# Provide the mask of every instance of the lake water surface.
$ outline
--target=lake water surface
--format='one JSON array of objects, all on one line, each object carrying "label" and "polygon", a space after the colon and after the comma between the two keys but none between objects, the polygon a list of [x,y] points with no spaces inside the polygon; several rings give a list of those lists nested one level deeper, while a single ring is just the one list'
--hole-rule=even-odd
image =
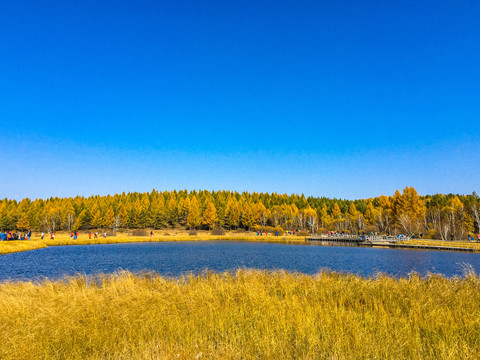
[{"label": "lake water surface", "polygon": [[58,246],[18,253],[0,255],[0,280],[37,280],[45,278],[56,279],[80,273],[90,275],[102,273],[111,273],[122,269],[134,272],[147,271],[154,271],[163,275],[176,276],[192,272],[200,273],[206,269],[220,272],[242,268],[250,268],[276,270],[281,269],[309,274],[314,274],[325,268],[341,272],[347,272],[370,277],[380,272],[399,277],[407,275],[414,270],[424,276],[429,273],[439,273],[448,277],[464,275],[465,264],[469,264],[476,270],[480,270],[480,254],[459,252],[383,249],[356,247],[301,245],[274,243],[219,241],[205,242],[183,242],[136,243],[76,246]]}]

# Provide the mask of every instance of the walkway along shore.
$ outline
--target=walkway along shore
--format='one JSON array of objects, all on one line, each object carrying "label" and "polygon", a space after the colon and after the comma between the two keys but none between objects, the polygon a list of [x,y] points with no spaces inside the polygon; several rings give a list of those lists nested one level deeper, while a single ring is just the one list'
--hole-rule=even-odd
[{"label": "walkway along shore", "polygon": [[472,247],[465,247],[437,245],[404,244],[405,241],[399,241],[386,239],[382,236],[354,236],[348,235],[346,236],[337,236],[331,237],[313,236],[304,238],[306,242],[319,243],[325,243],[325,245],[332,243],[349,245],[356,244],[357,246],[368,247],[398,248],[407,249],[436,250],[451,251],[476,252],[480,252],[480,250]]},{"label": "walkway along shore", "polygon": [[[328,245],[333,245],[331,244],[370,247],[399,248],[409,249],[438,250],[474,252],[480,252],[480,243],[467,243],[455,242],[450,246],[431,244],[438,241],[423,241],[429,244],[410,244],[405,242],[415,242],[418,240],[396,241],[389,239],[385,239],[381,236],[367,237],[353,236],[343,236],[330,237],[314,236],[305,238],[292,236],[277,236],[260,237],[253,235],[215,235],[200,234],[196,236],[191,236],[184,234],[179,234],[170,236],[160,235],[152,238],[147,236],[129,236],[123,235],[104,238],[93,239],[83,238],[75,240],[70,239],[67,235],[61,236],[53,240],[48,239],[40,240],[4,241],[0,242],[0,255],[10,253],[41,249],[51,246],[108,244],[119,243],[152,242],[193,241],[260,241],[298,244],[313,243]],[[462,246],[453,246],[458,244]]]}]

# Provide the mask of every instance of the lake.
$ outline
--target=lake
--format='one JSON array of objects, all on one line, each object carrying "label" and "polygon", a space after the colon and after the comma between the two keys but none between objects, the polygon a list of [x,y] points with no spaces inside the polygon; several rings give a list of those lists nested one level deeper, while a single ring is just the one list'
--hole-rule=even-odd
[{"label": "lake", "polygon": [[470,265],[476,270],[480,269],[480,254],[470,253],[439,251],[405,250],[334,246],[302,245],[275,243],[223,241],[192,242],[125,243],[120,244],[65,246],[58,246],[18,253],[0,255],[0,280],[38,280],[46,278],[55,279],[80,273],[90,275],[126,270],[134,272],[147,271],[154,271],[166,276],[177,276],[188,273],[200,273],[206,269],[220,272],[242,268],[250,268],[274,270],[281,269],[309,274],[314,274],[326,268],[337,271],[352,273],[364,276],[373,276],[379,272],[398,277],[404,276],[414,271],[424,275],[430,273],[439,273],[448,277],[464,275],[465,263]]}]

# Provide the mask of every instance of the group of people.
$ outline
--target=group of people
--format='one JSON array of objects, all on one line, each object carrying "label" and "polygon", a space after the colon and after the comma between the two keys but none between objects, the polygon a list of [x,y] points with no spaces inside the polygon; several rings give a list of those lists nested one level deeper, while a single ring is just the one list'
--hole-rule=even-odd
[{"label": "group of people", "polygon": [[[50,238],[51,240],[55,239],[55,233],[53,232],[50,233]],[[43,231],[41,234],[41,240],[43,240],[45,236],[45,234]]]},{"label": "group of people", "polygon": [[[469,243],[471,241],[475,241],[475,235],[476,234],[468,234],[468,239]],[[480,242],[480,232],[476,237],[477,237],[477,241]]]},{"label": "group of people", "polygon": [[[0,231],[0,241],[24,240],[30,240],[32,235],[31,229],[24,234],[17,233],[12,231]],[[79,239],[79,231],[73,231],[69,234],[71,239]],[[98,239],[99,233],[97,232],[93,233],[89,231],[88,236],[90,240],[93,236]],[[45,236],[48,235],[41,231],[40,238],[42,240],[44,240]],[[55,239],[55,233],[51,231],[50,235],[50,239],[53,240]],[[104,232],[102,237],[106,238],[108,233]]]},{"label": "group of people", "polygon": [[[99,233],[98,232],[94,232],[96,233],[93,233],[94,238],[98,238]],[[92,237],[92,232],[90,232],[88,234],[90,240]],[[105,238],[107,237],[107,233],[105,231],[103,234],[104,239]],[[78,236],[78,231],[77,233],[77,238]]]},{"label": "group of people", "polygon": [[[28,230],[25,234],[21,234],[10,231],[0,231],[0,241],[21,240],[30,240],[32,235],[31,230]],[[413,239],[418,238],[423,239],[423,234],[421,233],[417,235],[413,234],[409,236],[405,234],[400,234],[396,235],[397,239],[405,240],[411,238]],[[345,232],[329,231],[327,233],[327,237],[338,236],[346,236]],[[480,242],[480,234],[468,234],[468,241],[476,241]],[[79,238],[79,231],[72,231],[70,234],[70,238],[74,240]],[[95,239],[98,238],[99,232],[89,232],[88,236],[91,240],[93,235]],[[268,231],[257,231],[256,234],[257,236],[268,235]],[[285,232],[288,235],[295,235],[297,230],[289,230]],[[55,233],[51,231],[50,236],[51,240],[55,239]],[[41,234],[41,240],[43,240],[46,234],[43,231]],[[108,233],[104,232],[102,237],[106,238]],[[275,231],[275,236],[279,235],[279,231]],[[364,231],[362,234],[358,233],[363,237],[366,235]],[[153,237],[153,231],[151,231],[149,236]],[[452,233],[451,240],[454,240]],[[370,235],[374,235],[372,231]]]},{"label": "group of people", "polygon": [[[259,236],[264,236],[262,235],[268,236],[268,231],[264,231],[260,230],[261,231],[256,231],[256,235]],[[283,233],[286,235],[294,235],[296,234],[296,230],[287,230]],[[279,236],[279,231],[277,230],[275,230],[275,236]]]},{"label": "group of people", "polygon": [[1,241],[20,240],[30,240],[31,238],[32,233],[30,229],[29,231],[24,234],[15,233],[11,231],[7,232],[1,231],[0,234],[0,239]]}]

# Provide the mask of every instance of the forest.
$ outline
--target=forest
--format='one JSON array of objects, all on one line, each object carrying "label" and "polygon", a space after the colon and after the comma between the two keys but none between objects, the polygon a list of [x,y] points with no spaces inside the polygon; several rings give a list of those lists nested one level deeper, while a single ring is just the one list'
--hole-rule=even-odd
[{"label": "forest", "polygon": [[20,201],[8,199],[0,200],[0,230],[32,230],[49,232],[98,229],[108,229],[114,232],[120,229],[151,229],[180,228],[209,230],[217,228],[255,230],[293,230],[315,233],[328,230],[343,231],[348,233],[371,232],[390,235],[405,234],[445,240],[466,239],[469,234],[480,233],[480,197],[474,192],[470,195],[441,194],[420,196],[414,188],[406,186],[401,193],[398,189],[392,196],[383,195],[374,198],[355,200],[332,199],[324,197],[305,197],[304,195],[248,192],[193,190],[138,192],[101,196],[37,199],[33,200],[26,198]]}]

